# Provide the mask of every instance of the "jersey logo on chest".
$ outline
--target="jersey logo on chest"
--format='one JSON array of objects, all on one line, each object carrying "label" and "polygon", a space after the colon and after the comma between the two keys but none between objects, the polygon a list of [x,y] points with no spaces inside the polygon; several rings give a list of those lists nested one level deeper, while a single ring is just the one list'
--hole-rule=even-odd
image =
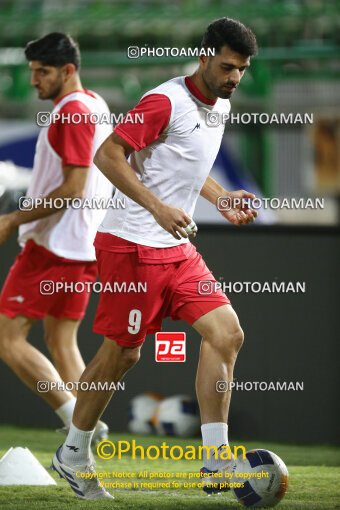
[{"label": "jersey logo on chest", "polygon": [[191,133],[196,129],[200,129],[200,123],[197,123],[194,127],[190,132]]}]

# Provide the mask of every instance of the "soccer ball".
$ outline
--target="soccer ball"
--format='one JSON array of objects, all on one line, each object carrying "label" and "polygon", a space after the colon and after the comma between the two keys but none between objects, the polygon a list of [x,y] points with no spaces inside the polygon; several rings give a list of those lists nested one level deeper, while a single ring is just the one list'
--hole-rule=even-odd
[{"label": "soccer ball", "polygon": [[267,450],[259,449],[246,452],[245,459],[238,457],[236,461],[236,467],[232,481],[234,483],[240,483],[245,485],[241,488],[233,488],[232,490],[238,501],[246,507],[272,507],[278,504],[284,496],[288,486],[289,480],[289,474],[286,466],[282,460],[275,454]]},{"label": "soccer ball", "polygon": [[187,396],[179,395],[164,399],[159,406],[156,413],[156,425],[158,434],[172,436],[189,437],[197,435],[200,429],[200,420],[198,402]]},{"label": "soccer ball", "polygon": [[140,434],[151,434],[156,432],[154,422],[155,413],[158,406],[163,397],[160,395],[153,393],[145,393],[137,396],[132,399],[129,405],[129,415],[128,428],[130,432]]}]

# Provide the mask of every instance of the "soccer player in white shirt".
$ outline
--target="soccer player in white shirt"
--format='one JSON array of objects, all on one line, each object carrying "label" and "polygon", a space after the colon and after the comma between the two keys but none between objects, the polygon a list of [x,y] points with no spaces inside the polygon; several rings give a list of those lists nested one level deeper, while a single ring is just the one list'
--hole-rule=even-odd
[{"label": "soccer player in white shirt", "polygon": [[[144,123],[138,126],[120,124],[98,150],[94,161],[107,178],[117,187],[116,197],[126,197],[126,209],[110,210],[99,227],[95,242],[100,278],[103,284],[110,281],[147,282],[147,292],[142,295],[102,293],[93,329],[105,336],[103,344],[81,377],[81,381],[118,381],[139,359],[141,346],[147,333],[159,331],[163,317],[186,320],[202,337],[196,384],[202,424],[203,445],[221,450],[228,444],[228,414],[231,392],[216,392],[216,381],[232,381],[234,364],[243,340],[243,333],[229,299],[218,289],[206,295],[199,292],[199,281],[209,281],[215,287],[215,279],[188,238],[185,228],[191,223],[198,194],[215,204],[219,196],[228,196],[232,199],[253,199],[254,195],[245,191],[228,192],[209,176],[223,136],[224,125],[205,121],[214,113],[221,116],[230,110],[229,100],[250,63],[250,57],[258,52],[254,34],[238,21],[222,17],[208,25],[201,47],[215,49],[215,56],[199,56],[199,69],[191,76],[175,78],[148,92],[130,114],[144,113]],[[78,498],[93,499],[110,496],[96,481],[84,483],[75,475],[75,471],[88,471],[89,447],[92,431],[114,392],[107,391],[86,393],[79,391],[72,424],[65,444],[59,448],[53,460],[54,468],[69,481]],[[226,460],[218,456],[208,459],[204,457],[203,476],[206,492],[218,491],[235,467],[234,458]],[[231,210],[221,214],[232,224],[241,225],[254,221],[257,215],[254,209],[234,204]],[[220,471],[225,472],[227,477],[214,479],[209,474]]]},{"label": "soccer player in white shirt", "polygon": [[[112,131],[110,124],[94,124],[86,121],[86,114],[110,114],[106,103],[99,95],[83,88],[79,77],[80,55],[79,48],[71,37],[58,33],[51,33],[38,40],[28,43],[25,52],[31,71],[31,85],[36,88],[39,98],[53,100],[56,120],[41,128],[36,147],[32,177],[27,194],[27,209],[0,216],[0,243],[4,243],[19,226],[19,242],[23,249],[16,259],[3,286],[0,298],[0,356],[25,384],[47,402],[55,411],[67,429],[70,424],[75,403],[75,394],[61,390],[62,382],[77,382],[85,366],[77,344],[77,332],[86,309],[90,292],[53,292],[53,285],[57,282],[90,284],[96,280],[98,274],[93,241],[97,229],[105,213],[104,209],[60,207],[60,203],[67,199],[101,197],[108,199],[112,193],[113,187],[93,163],[93,156],[99,146]],[[45,339],[56,367],[38,350],[25,339],[35,320],[44,320]],[[102,422],[98,422],[94,437],[98,440],[107,436],[108,427]],[[34,205],[34,199],[46,197],[46,204]],[[73,115],[77,116],[76,123],[71,121]],[[56,383],[59,387],[51,388],[51,383]]]}]

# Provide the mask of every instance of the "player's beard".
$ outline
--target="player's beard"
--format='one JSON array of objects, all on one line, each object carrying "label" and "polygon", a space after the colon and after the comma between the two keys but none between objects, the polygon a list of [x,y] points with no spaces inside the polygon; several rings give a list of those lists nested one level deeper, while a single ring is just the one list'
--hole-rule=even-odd
[{"label": "player's beard", "polygon": [[202,78],[207,88],[217,97],[224,99],[229,99],[233,93],[222,87],[236,87],[236,84],[234,82],[230,82],[224,83],[220,85],[217,85],[217,79],[214,75],[211,69],[211,60],[210,60],[207,68],[202,74]]},{"label": "player's beard", "polygon": [[56,79],[50,85],[48,89],[42,89],[40,93],[38,93],[39,98],[45,100],[45,99],[49,99],[53,100],[59,96],[61,92],[63,83],[62,84],[62,80],[61,73],[59,77],[59,74]]}]

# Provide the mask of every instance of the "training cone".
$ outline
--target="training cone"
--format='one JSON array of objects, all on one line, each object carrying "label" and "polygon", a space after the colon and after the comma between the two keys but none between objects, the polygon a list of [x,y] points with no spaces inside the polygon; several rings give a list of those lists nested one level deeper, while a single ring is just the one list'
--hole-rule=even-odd
[{"label": "training cone", "polygon": [[48,473],[28,448],[16,447],[15,448],[11,447],[2,458],[0,461],[0,485],[56,485],[55,481]]}]

